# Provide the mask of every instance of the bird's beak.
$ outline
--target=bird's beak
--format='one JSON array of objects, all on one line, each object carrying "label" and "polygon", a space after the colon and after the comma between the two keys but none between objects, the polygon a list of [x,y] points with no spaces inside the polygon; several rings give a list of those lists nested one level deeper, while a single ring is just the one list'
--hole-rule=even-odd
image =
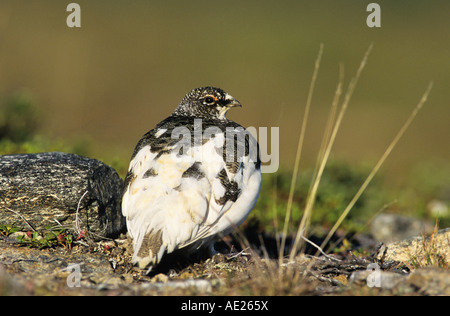
[{"label": "bird's beak", "polygon": [[225,99],[227,102],[227,106],[228,108],[237,107],[242,107],[241,103],[238,100],[231,96],[232,95],[227,94],[225,98]]}]

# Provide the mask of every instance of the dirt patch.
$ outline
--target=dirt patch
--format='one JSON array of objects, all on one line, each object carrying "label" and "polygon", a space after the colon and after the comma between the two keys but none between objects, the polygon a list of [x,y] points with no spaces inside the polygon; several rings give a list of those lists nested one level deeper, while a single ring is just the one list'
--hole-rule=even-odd
[{"label": "dirt patch", "polygon": [[413,270],[398,262],[381,262],[373,256],[355,256],[350,253],[336,257],[315,257],[303,254],[291,261],[266,258],[249,249],[220,253],[211,258],[191,260],[176,258],[162,270],[149,275],[131,264],[131,242],[122,235],[122,239],[86,244],[74,243],[70,250],[61,246],[53,248],[39,249],[14,243],[4,237],[0,241],[0,295],[168,295],[350,295],[355,294],[378,295],[450,295],[450,271],[442,268],[420,268]]}]

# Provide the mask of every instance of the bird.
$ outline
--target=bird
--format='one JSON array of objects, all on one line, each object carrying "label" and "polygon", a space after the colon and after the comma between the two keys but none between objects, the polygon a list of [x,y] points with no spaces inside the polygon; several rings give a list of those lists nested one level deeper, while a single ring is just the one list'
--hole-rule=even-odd
[{"label": "bird", "polygon": [[210,86],[195,88],[185,95],[173,113],[159,123],[139,140],[132,154],[128,171],[125,178],[122,199],[122,213],[126,219],[127,229],[133,243],[132,263],[148,273],[158,265],[163,257],[173,252],[182,251],[188,255],[206,249],[211,256],[215,253],[214,241],[230,233],[246,219],[258,199],[262,182],[261,162],[259,145],[254,137],[242,126],[226,117],[227,111],[236,107],[242,107],[240,102],[222,89]]}]

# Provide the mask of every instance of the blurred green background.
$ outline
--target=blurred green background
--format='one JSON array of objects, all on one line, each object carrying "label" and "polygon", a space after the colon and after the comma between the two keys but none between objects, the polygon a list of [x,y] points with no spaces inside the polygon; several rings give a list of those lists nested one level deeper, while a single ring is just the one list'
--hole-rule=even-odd
[{"label": "blurred green background", "polygon": [[[375,44],[352,99],[334,148],[333,158],[355,166],[372,166],[382,154],[421,97],[431,80],[435,83],[427,103],[383,167],[383,186],[414,190],[417,183],[430,182],[425,191],[440,181],[439,190],[427,197],[450,200],[450,191],[443,176],[450,160],[450,23],[450,1],[376,1],[381,7],[381,28],[369,28],[366,24],[368,1],[198,1],[76,1],[81,7],[81,28],[68,28],[66,22],[68,1],[25,1],[1,0],[0,5],[0,96],[2,109],[0,117],[4,135],[16,135],[2,140],[1,153],[47,150],[64,150],[88,155],[115,165],[123,177],[132,150],[140,137],[172,112],[187,91],[203,85],[218,85],[242,102],[244,108],[231,110],[228,117],[246,126],[280,126],[280,164],[288,173],[293,163],[307,93],[320,44],[324,43],[324,53],[312,105],[303,154],[302,169],[314,165],[329,109],[338,79],[340,62],[344,65],[346,86],[354,74],[368,46]],[[13,121],[26,112],[31,121],[19,123],[17,135],[11,131]],[[414,174],[428,174],[425,180]]]}]

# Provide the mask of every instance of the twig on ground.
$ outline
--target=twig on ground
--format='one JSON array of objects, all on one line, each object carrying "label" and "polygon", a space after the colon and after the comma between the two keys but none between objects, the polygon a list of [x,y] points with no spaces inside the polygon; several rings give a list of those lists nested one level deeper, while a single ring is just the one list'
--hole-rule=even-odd
[{"label": "twig on ground", "polygon": [[79,217],[78,215],[82,199],[85,197],[88,192],[89,191],[85,191],[83,195],[81,197],[78,203],[76,213],[76,218],[75,222],[76,228],[78,234],[81,234],[81,229],[79,223]]},{"label": "twig on ground", "polygon": [[24,216],[18,212],[11,209],[7,207],[4,207],[6,210],[11,212],[19,216],[33,231],[37,231],[36,230]]},{"label": "twig on ground", "polygon": [[335,261],[340,262],[341,260],[334,257],[325,253],[320,246],[319,246],[313,242],[302,235],[301,234],[301,238],[307,242],[308,243],[315,247],[322,255],[331,260]]},{"label": "twig on ground", "polygon": [[232,255],[226,258],[229,259],[227,260],[233,259],[241,255],[245,256],[249,256],[251,254],[246,252],[244,252],[250,248],[248,247],[244,249],[239,252]]}]

